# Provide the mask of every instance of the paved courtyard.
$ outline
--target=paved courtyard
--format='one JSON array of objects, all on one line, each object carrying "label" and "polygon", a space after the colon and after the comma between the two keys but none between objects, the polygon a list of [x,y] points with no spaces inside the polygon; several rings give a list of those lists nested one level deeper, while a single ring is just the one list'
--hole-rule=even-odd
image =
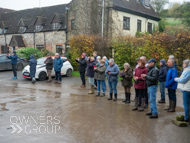
[{"label": "paved courtyard", "polygon": [[[61,85],[50,83],[46,83],[46,81],[38,81],[34,86],[29,80],[23,79],[20,71],[18,80],[12,80],[12,71],[1,71],[0,74],[0,143],[37,143],[35,142],[44,143],[77,143],[190,143],[190,127],[180,128],[171,123],[171,119],[176,117],[176,115],[183,115],[184,111],[182,101],[182,96],[181,92],[177,92],[177,97],[178,99],[176,113],[169,113],[164,110],[168,102],[165,104],[158,104],[159,119],[150,119],[144,114],[149,111],[148,109],[141,113],[132,111],[134,105],[134,101],[129,105],[121,103],[124,98],[124,91],[119,82],[118,86],[119,98],[118,102],[108,101],[108,93],[106,93],[106,97],[95,97],[95,95],[87,95],[90,87],[88,83],[86,88],[82,89],[79,87],[81,83],[80,78],[76,77],[63,77],[62,83]],[[134,89],[132,89],[132,99],[134,99]],[[157,95],[157,101],[160,97],[159,93]]]}]

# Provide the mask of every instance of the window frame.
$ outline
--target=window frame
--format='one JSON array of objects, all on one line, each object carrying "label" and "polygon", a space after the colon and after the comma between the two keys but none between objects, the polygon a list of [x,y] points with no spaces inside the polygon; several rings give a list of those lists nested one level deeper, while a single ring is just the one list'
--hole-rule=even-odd
[{"label": "window frame", "polygon": [[[62,54],[63,53],[63,45],[56,45],[56,53]],[[58,50],[59,49],[59,50]],[[61,50],[60,49],[61,49]],[[59,50],[60,50],[60,51]],[[61,52],[60,52],[61,51]]]},{"label": "window frame", "polygon": [[[147,31],[148,33],[152,34],[153,30],[153,23],[148,22],[147,27],[148,28]],[[150,24],[151,26],[151,32],[150,29]]]},{"label": "window frame", "polygon": [[35,25],[35,32],[40,32],[43,28],[43,26],[41,25]]},{"label": "window frame", "polygon": [[73,19],[71,19],[71,30],[74,30],[75,26],[75,20]]},{"label": "window frame", "polygon": [[36,45],[36,49],[37,49],[41,51],[43,49],[45,49],[44,45]]},{"label": "window frame", "polygon": [[131,26],[130,28],[130,17],[125,17],[124,15],[123,20],[123,30],[130,30]]},{"label": "window frame", "polygon": [[[142,32],[142,20],[139,20],[138,18],[137,23],[137,32]],[[139,23],[140,25],[140,31],[139,28]]]},{"label": "window frame", "polygon": [[55,21],[52,25],[52,29],[54,30],[58,30],[60,27],[60,23],[56,22]]}]

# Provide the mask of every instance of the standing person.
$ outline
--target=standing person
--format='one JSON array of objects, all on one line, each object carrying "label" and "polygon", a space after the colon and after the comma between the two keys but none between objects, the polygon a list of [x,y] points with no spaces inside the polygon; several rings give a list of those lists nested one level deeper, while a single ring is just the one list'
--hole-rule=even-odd
[{"label": "standing person", "polygon": [[95,62],[97,61],[97,52],[95,51],[94,50],[93,55]]},{"label": "standing person", "polygon": [[146,89],[145,80],[140,76],[143,74],[147,74],[147,71],[148,73],[146,66],[145,68],[145,64],[146,64],[144,60],[141,60],[138,62],[139,66],[135,71],[134,80],[135,81],[134,85],[136,94],[135,101],[135,108],[131,109],[134,111],[138,110],[139,96],[141,96],[141,105],[139,111],[140,113],[140,111],[144,111],[145,97],[145,87]]},{"label": "standing person", "polygon": [[165,103],[165,87],[166,77],[168,69],[166,62],[163,58],[160,62],[160,67],[161,65],[159,72],[159,78],[160,86],[161,100],[158,101],[158,103]]},{"label": "standing person", "polygon": [[190,93],[190,60],[188,59],[186,60],[184,60],[183,63],[183,69],[184,69],[182,74],[180,78],[175,78],[175,81],[178,82],[178,88],[181,92],[182,90],[183,96],[183,103],[185,111],[185,115],[184,120],[187,122],[189,122],[189,109]]},{"label": "standing person", "polygon": [[151,108],[151,112],[146,114],[147,115],[151,117],[149,118],[158,118],[158,114],[156,102],[156,96],[158,85],[159,71],[157,67],[155,66],[156,62],[156,60],[155,59],[151,59],[148,61],[149,67],[147,75],[145,74],[140,75],[147,80],[146,81],[148,88],[149,99]]},{"label": "standing person", "polygon": [[80,63],[79,64],[78,71],[79,69],[80,75],[82,82],[81,88],[82,88],[86,87],[85,74],[86,65],[87,65],[85,58],[85,54],[83,54],[85,53],[81,54],[81,59],[77,58],[76,57],[76,62]]},{"label": "standing person", "polygon": [[51,75],[53,67],[53,60],[50,54],[48,54],[47,58],[44,63],[46,64],[46,67],[48,75],[48,82],[46,83],[52,82],[52,76]]},{"label": "standing person", "polygon": [[36,71],[37,61],[35,59],[34,55],[31,55],[30,58],[29,62],[30,70],[30,76],[32,80],[33,85],[36,81],[35,77]]},{"label": "standing person", "polygon": [[108,76],[107,75],[109,88],[110,98],[107,100],[112,100],[113,92],[114,90],[114,94],[115,98],[114,101],[117,101],[117,91],[118,77],[119,71],[120,71],[118,66],[119,65],[115,64],[114,59],[110,59],[109,61],[109,65],[106,70],[106,73]]},{"label": "standing person", "polygon": [[96,65],[94,59],[94,57],[92,57],[88,59],[87,66],[87,74],[86,75],[88,76],[89,82],[91,86],[91,91],[90,89],[89,94],[94,94],[94,66]]},{"label": "standing person", "polygon": [[62,79],[61,74],[61,69],[63,65],[63,61],[58,53],[57,54],[56,52],[55,57],[53,64],[54,69],[55,73],[55,79],[56,77],[55,85],[56,83],[61,84]]},{"label": "standing person", "polygon": [[174,66],[178,71],[178,66],[176,61],[174,55],[170,55],[169,58],[169,60],[174,60]]},{"label": "standing person", "polygon": [[17,58],[18,58],[15,50],[12,55],[8,54],[7,53],[7,58],[11,59],[12,68],[14,76],[12,79],[17,79],[17,71],[16,67],[17,65]]},{"label": "standing person", "polygon": [[[101,66],[100,65],[100,62],[101,58],[102,57],[98,56],[97,55],[96,60],[95,62],[97,67]],[[97,89],[97,77],[96,79],[97,75],[96,77],[96,72],[95,72],[94,85],[94,89]]]},{"label": "standing person", "polygon": [[175,65],[175,61],[173,59],[169,59],[168,62],[169,69],[167,73],[166,80],[166,88],[168,88],[169,103],[169,107],[166,109],[164,110],[167,110],[169,112],[175,112],[176,104],[176,96],[177,82],[174,81],[175,78],[178,77],[178,72]]},{"label": "standing person", "polygon": [[122,73],[119,75],[123,78],[122,81],[122,86],[124,87],[125,93],[125,100],[122,102],[126,103],[130,103],[131,92],[131,88],[133,85],[132,81],[133,75],[133,71],[131,69],[129,64],[127,63],[124,64],[124,69]]},{"label": "standing person", "polygon": [[[106,56],[105,56],[101,59],[105,61],[105,64],[106,70],[109,65],[108,60]],[[103,82],[104,89],[106,90],[106,80],[107,74],[105,72],[105,80]]]},{"label": "standing person", "polygon": [[105,80],[105,70],[106,72],[105,61],[103,60],[100,61],[100,65],[97,69],[97,67],[94,67],[95,73],[96,71],[97,79],[97,87],[98,87],[97,91],[97,95],[95,96],[100,96],[101,86],[102,88],[102,93],[101,97],[104,97],[105,95],[105,93],[106,89],[104,84]]}]

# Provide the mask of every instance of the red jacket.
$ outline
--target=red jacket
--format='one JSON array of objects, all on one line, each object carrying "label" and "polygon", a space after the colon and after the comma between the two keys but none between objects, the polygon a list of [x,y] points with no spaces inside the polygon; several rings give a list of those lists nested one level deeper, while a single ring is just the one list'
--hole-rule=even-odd
[{"label": "red jacket", "polygon": [[145,79],[144,81],[141,77],[142,74],[147,74],[148,72],[147,68],[145,67],[141,68],[143,67],[139,67],[135,69],[135,73],[134,77],[138,77],[139,83],[134,83],[134,87],[137,89],[145,89],[146,88],[145,83]]}]

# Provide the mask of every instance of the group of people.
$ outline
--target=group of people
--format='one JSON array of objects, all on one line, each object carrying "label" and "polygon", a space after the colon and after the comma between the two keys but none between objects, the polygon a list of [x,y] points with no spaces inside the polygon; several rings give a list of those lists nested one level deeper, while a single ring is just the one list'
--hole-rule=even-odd
[{"label": "group of people", "polygon": [[[47,58],[44,63],[45,64],[46,64],[47,73],[48,77],[48,81],[46,82],[52,82],[52,70],[54,67],[55,75],[55,85],[56,83],[61,84],[62,77],[61,76],[61,69],[63,65],[63,61],[58,53],[56,53],[55,56],[54,60],[49,53],[47,56]],[[31,55],[29,59],[30,73],[30,77],[32,81],[33,85],[36,81],[35,76],[36,73],[37,61],[34,56],[35,55]],[[18,57],[15,50],[12,55],[8,54],[7,53],[7,58],[11,59],[12,68],[14,76],[12,79],[17,79],[17,68],[16,70],[17,60]]]},{"label": "group of people", "polygon": [[[157,103],[165,103],[165,88],[169,89],[168,90],[169,103],[169,107],[165,110],[169,112],[175,112],[177,100],[176,93],[177,88],[183,92],[183,102],[185,110],[185,121],[189,121],[189,115],[190,81],[190,60],[185,60],[183,63],[183,70],[182,74],[180,78],[178,78],[178,67],[175,59],[173,55],[170,55],[167,62],[163,58],[160,62],[160,70],[156,66],[156,60],[151,58],[148,62],[144,56],[137,58],[137,65],[134,70],[130,67],[129,63],[124,63],[124,70],[120,71],[120,70],[117,64],[115,64],[114,59],[108,59],[104,56],[101,60],[101,56],[97,56],[97,52],[93,52],[93,57],[87,57],[85,52],[81,55],[81,59],[76,58],[76,62],[78,62],[79,66],[78,70],[79,70],[82,82],[81,88],[86,87],[85,78],[85,72],[88,78],[91,88],[88,94],[94,94],[94,90],[97,86],[97,96],[105,97],[106,88],[106,77],[108,81],[109,91],[109,96],[108,100],[117,101],[117,92],[118,76],[122,77],[121,83],[124,88],[125,94],[125,100],[122,102],[127,104],[131,102],[131,88],[133,85],[133,80],[134,78],[135,98],[135,107],[131,110],[141,112],[148,108],[148,104],[150,103],[150,107],[151,111],[149,113],[145,114],[151,118],[158,118],[158,115],[156,99],[158,85],[160,88],[161,99]],[[100,93],[102,89],[102,95]],[[114,93],[114,99],[112,98]]]}]

